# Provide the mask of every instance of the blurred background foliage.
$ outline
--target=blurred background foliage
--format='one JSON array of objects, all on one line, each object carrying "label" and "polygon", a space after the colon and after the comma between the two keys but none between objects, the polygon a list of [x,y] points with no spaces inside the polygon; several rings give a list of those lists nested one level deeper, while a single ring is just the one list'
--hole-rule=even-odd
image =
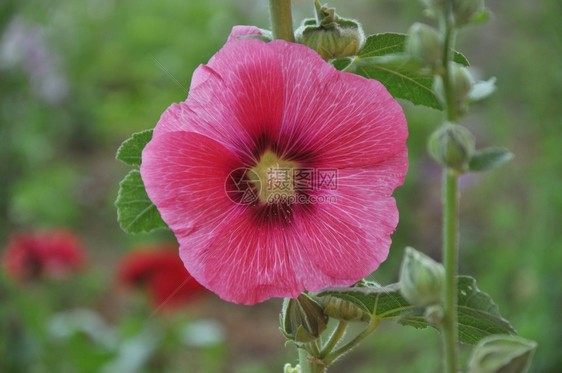
[{"label": "blurred background foliage", "polygon": [[[129,169],[114,159],[116,148],[134,132],[153,127],[167,105],[184,100],[192,71],[221,47],[233,25],[246,23],[268,28],[266,0],[162,0],[1,0],[0,15],[0,247],[4,247],[12,231],[65,226],[81,235],[91,260],[87,270],[64,281],[17,283],[0,273],[0,372],[280,372],[284,362],[296,360],[293,348],[285,346],[277,325],[280,300],[272,300],[253,307],[234,306],[208,294],[174,314],[151,308],[145,297],[120,291],[114,276],[117,260],[135,245],[174,239],[169,233],[129,236],[119,229],[113,205],[119,181]],[[498,90],[489,100],[475,106],[463,123],[476,134],[478,146],[505,146],[516,154],[513,162],[490,174],[462,176],[461,247],[461,273],[476,276],[480,288],[491,295],[522,336],[539,341],[531,372],[556,372],[562,364],[559,348],[562,344],[562,237],[560,228],[562,216],[562,71],[559,64],[562,59],[562,4],[559,0],[487,2],[495,16],[487,24],[463,30],[457,48],[466,54],[479,78],[498,77]],[[408,244],[439,259],[440,235],[440,170],[426,155],[425,140],[440,121],[440,112],[403,103],[409,122],[410,169],[404,186],[396,192],[401,217],[389,258],[372,277],[383,284],[396,281],[403,250]],[[439,338],[434,330],[419,331],[396,325],[383,325],[368,341],[333,367],[332,372],[437,372],[439,364]],[[367,33],[405,32],[411,23],[424,19],[417,0],[332,0],[341,15],[361,20]],[[295,1],[295,24],[312,15],[311,1]]]}]

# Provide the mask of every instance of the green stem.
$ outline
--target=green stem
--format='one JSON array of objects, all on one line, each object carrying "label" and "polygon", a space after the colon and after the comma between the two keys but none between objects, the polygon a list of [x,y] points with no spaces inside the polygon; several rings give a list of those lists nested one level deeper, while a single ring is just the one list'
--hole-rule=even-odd
[{"label": "green stem", "polygon": [[328,355],[335,347],[340,340],[344,335],[347,329],[348,322],[344,321],[339,321],[338,325],[330,337],[328,341],[320,353],[320,357],[322,358]]},{"label": "green stem", "polygon": [[310,356],[308,352],[302,349],[298,349],[299,359],[299,364],[301,368],[301,373],[324,373],[326,369],[326,365],[318,359],[318,363],[314,362],[314,358]]},{"label": "green stem", "polygon": [[270,0],[270,11],[272,26],[273,35],[274,39],[282,39],[291,42],[295,42],[292,21],[291,4],[291,0]]},{"label": "green stem", "polygon": [[442,76],[445,99],[445,103],[447,118],[448,121],[455,123],[458,119],[455,102],[454,91],[451,84],[451,75],[452,73],[450,63],[455,42],[455,31],[451,21],[450,11],[450,6],[451,2],[450,1],[444,12],[443,19],[441,23],[442,27],[442,32],[444,33],[443,54],[442,64],[443,70]]},{"label": "green stem", "polygon": [[299,348],[298,351],[299,360],[299,364],[301,368],[301,373],[311,373],[310,366],[308,359],[309,353],[303,349]]},{"label": "green stem", "polygon": [[379,317],[373,316],[367,328],[360,333],[355,338],[345,345],[334,351],[330,353],[325,357],[324,361],[327,367],[329,365],[339,357],[350,350],[357,345],[368,336],[376,329],[379,324],[381,320]]},{"label": "green stem", "polygon": [[[457,306],[457,283],[459,247],[458,233],[459,225],[458,212],[459,206],[458,175],[453,169],[444,169],[444,175],[443,188],[444,192],[443,211],[443,261],[445,269],[445,282],[443,298],[444,316],[442,322],[442,337],[445,373],[457,373],[459,364],[458,360],[458,339]],[[445,99],[446,115],[447,121],[454,123],[458,122],[457,108],[455,102],[455,94],[451,80],[451,62],[455,41],[455,30],[452,20],[452,0],[446,4],[442,17],[441,29],[444,36],[443,65],[442,76]]]},{"label": "green stem", "polygon": [[443,353],[444,351],[444,371],[448,373],[458,373],[458,337],[457,314],[456,308],[457,300],[458,245],[458,208],[459,204],[458,179],[456,172],[448,168],[444,172],[444,190],[445,194],[443,223],[444,227],[443,232],[443,260],[445,268],[444,307],[444,315],[442,323]]}]

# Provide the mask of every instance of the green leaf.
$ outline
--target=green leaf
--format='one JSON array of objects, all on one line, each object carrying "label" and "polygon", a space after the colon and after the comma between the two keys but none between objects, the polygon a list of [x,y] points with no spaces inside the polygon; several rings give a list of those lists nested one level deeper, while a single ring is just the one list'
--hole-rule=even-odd
[{"label": "green leaf", "polygon": [[474,155],[471,158],[469,164],[469,170],[475,172],[480,172],[489,171],[497,168],[509,161],[513,158],[513,153],[506,149],[502,148],[491,147],[476,151]]},{"label": "green leaf", "polygon": [[382,34],[377,34],[369,36],[366,40],[364,47],[358,55],[359,58],[365,58],[378,56],[382,56],[390,54],[402,53],[404,50],[404,46],[406,38],[406,34],[394,33],[384,33]]},{"label": "green leaf", "polygon": [[[476,282],[472,277],[464,276],[458,276],[458,303],[459,341],[468,344],[475,344],[481,339],[492,334],[512,334],[516,332],[508,321],[502,318],[496,305],[488,295],[477,288]],[[328,295],[351,302],[366,312],[385,320],[395,319],[402,324],[422,328],[436,325],[430,325],[423,316],[424,309],[414,306],[404,299],[400,292],[398,283],[382,287],[370,282],[362,282],[359,286],[329,290],[319,293],[318,296],[324,296]]]},{"label": "green leaf", "polygon": [[120,160],[129,165],[137,167],[141,165],[142,156],[142,152],[147,143],[151,140],[153,131],[152,129],[148,129],[143,131],[135,133],[128,139],[123,142],[119,148],[116,155],[116,159]]},{"label": "green leaf", "polygon": [[[369,36],[366,40],[365,45],[357,57],[362,58],[381,56],[392,54],[396,54],[404,52],[404,48],[407,35],[399,33],[383,33]],[[455,51],[454,50],[453,61],[464,66],[469,66],[469,62],[462,53]]]},{"label": "green leaf", "polygon": [[380,81],[387,89],[392,96],[396,98],[406,99],[417,105],[422,105],[441,110],[442,105],[436,93],[433,89],[433,76],[422,72],[421,70],[411,59],[404,55],[394,55],[392,56],[380,56],[363,58],[356,61],[353,65],[351,72],[372,79]]},{"label": "green leaf", "polygon": [[494,335],[482,339],[475,347],[468,363],[468,373],[522,373],[527,372],[537,346],[537,342],[511,335]]},{"label": "green leaf", "polygon": [[494,334],[516,334],[515,330],[507,320],[502,317],[497,306],[488,294],[482,291],[477,287],[476,280],[469,276],[458,276],[458,303],[457,308],[458,312],[459,336],[460,341],[464,343],[473,344],[485,337]]},{"label": "green leaf", "polygon": [[347,57],[344,58],[336,59],[330,61],[330,62],[337,70],[341,71],[348,67],[352,62],[353,61],[351,58]]},{"label": "green leaf", "polygon": [[454,51],[453,54],[453,62],[460,64],[466,67],[470,66],[470,64],[467,58],[461,53],[457,51]]},{"label": "green leaf", "polygon": [[162,219],[156,207],[149,198],[147,194],[139,170],[133,170],[120,182],[120,187],[115,205],[117,207],[118,221],[122,229],[128,233],[133,233],[150,232],[157,229],[168,227]]},{"label": "green leaf", "polygon": [[[368,36],[365,45],[350,66],[345,66],[346,70],[364,77],[380,81],[394,97],[408,100],[417,105],[422,105],[442,110],[442,105],[433,87],[433,74],[423,69],[404,53],[404,47],[406,39],[406,34],[392,33],[386,33]],[[461,53],[454,51],[453,60],[465,66],[469,65],[468,60]],[[333,63],[339,69],[343,69],[343,62]]]}]

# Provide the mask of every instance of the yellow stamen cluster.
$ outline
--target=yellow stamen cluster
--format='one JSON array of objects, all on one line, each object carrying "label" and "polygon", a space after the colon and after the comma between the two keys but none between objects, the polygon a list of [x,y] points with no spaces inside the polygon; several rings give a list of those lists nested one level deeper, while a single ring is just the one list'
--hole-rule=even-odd
[{"label": "yellow stamen cluster", "polygon": [[254,171],[248,174],[251,176],[259,196],[260,202],[265,203],[275,203],[283,199],[294,196],[294,176],[297,165],[295,162],[284,160],[268,149],[261,157],[255,166],[250,170]]}]

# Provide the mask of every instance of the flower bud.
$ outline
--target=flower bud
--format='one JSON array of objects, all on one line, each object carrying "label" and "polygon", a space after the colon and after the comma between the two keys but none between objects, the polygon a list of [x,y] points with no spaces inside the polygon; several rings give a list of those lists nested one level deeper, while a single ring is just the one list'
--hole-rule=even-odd
[{"label": "flower bud", "polygon": [[409,29],[405,48],[407,53],[424,66],[434,66],[442,59],[442,43],[440,35],[433,27],[420,23],[415,22]]},{"label": "flower bud", "polygon": [[370,321],[370,315],[351,302],[338,298],[330,296],[325,296],[320,299],[320,303],[324,306],[324,313],[328,316],[338,320],[347,321]]},{"label": "flower bud", "polygon": [[309,295],[305,293],[301,293],[296,299],[288,298],[284,300],[282,311],[280,317],[281,331],[287,338],[297,342],[311,342],[318,338],[322,332],[326,329],[328,318],[324,313],[321,305]]},{"label": "flower bud", "polygon": [[484,0],[454,0],[452,5],[455,24],[457,26],[462,26],[470,23],[477,14],[484,10]]},{"label": "flower bud", "polygon": [[405,299],[416,306],[424,307],[441,303],[441,298],[444,279],[444,266],[429,257],[408,246],[400,269],[400,290]]},{"label": "flower bud", "polygon": [[456,63],[452,63],[451,69],[451,84],[454,94],[456,110],[459,115],[465,115],[468,109],[467,97],[473,86],[473,81],[468,69]]},{"label": "flower bud", "polygon": [[464,127],[460,125],[454,125],[448,122],[439,128],[430,136],[428,144],[428,151],[432,158],[440,164],[447,167],[462,173],[467,171],[470,160],[475,150],[475,143],[474,136]]},{"label": "flower bud", "polygon": [[361,26],[356,20],[341,18],[335,13],[335,9],[320,5],[319,1],[315,0],[316,12],[317,14],[316,19],[310,19],[304,20],[302,25],[295,31],[296,41],[299,43],[304,44],[318,52],[325,60],[340,58],[355,55],[360,51],[365,42],[365,37]]},{"label": "flower bud", "polygon": [[[474,85],[473,79],[468,70],[468,69],[454,62],[450,62],[449,67],[450,76],[449,83],[454,99],[452,103],[456,112],[459,116],[466,114],[468,107],[469,95]],[[433,89],[440,101],[444,104],[446,95],[442,77],[438,75],[434,79]]]}]

